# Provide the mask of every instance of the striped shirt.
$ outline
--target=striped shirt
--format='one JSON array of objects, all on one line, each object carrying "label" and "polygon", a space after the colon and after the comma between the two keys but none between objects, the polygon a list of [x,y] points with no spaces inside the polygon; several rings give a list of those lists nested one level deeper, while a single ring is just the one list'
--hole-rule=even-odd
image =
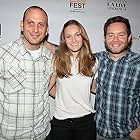
[{"label": "striped shirt", "polygon": [[114,61],[109,58],[107,53],[105,52],[98,53],[96,54],[99,60],[99,66],[97,82],[96,104],[96,115],[97,131],[98,135],[109,138],[121,138],[126,136],[140,124],[140,55],[137,54],[133,52],[129,51],[128,54],[117,61]]},{"label": "striped shirt", "polygon": [[0,47],[0,140],[44,140],[45,136],[49,134],[50,128],[49,103],[48,102],[48,91],[47,87],[49,82],[50,75],[52,71],[51,65],[52,55],[46,48],[41,45],[40,55],[34,60],[29,52],[25,49],[24,44],[21,38],[13,42],[8,44]]}]

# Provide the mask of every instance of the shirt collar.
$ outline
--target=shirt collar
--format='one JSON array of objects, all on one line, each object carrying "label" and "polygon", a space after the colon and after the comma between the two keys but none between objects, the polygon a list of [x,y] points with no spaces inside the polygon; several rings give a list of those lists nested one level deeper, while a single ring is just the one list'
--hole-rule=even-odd
[{"label": "shirt collar", "polygon": [[[40,57],[47,58],[45,59],[50,59],[52,55],[51,51],[46,48],[43,44],[40,45],[41,48],[41,52]],[[25,45],[21,36],[17,41],[17,42],[20,47],[19,47],[21,55],[23,55],[23,56],[27,54],[28,52],[26,49]]]},{"label": "shirt collar", "polygon": [[[128,59],[128,57],[131,52],[130,48],[127,53],[128,54],[126,54],[117,60],[118,61],[122,60],[123,59]],[[106,54],[105,54],[107,58],[113,61],[115,60],[112,60],[110,56],[108,51],[106,51]]]}]

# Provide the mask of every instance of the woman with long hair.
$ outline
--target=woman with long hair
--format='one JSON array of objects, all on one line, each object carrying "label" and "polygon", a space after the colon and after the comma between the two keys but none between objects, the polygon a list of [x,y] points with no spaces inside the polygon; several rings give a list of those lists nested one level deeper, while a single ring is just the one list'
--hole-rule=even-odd
[{"label": "woman with long hair", "polygon": [[54,72],[52,76],[52,80],[50,82],[50,89],[54,85],[50,92],[51,95],[55,95],[54,116],[52,122],[52,129],[51,133],[52,137],[52,140],[92,140],[96,139],[96,130],[94,118],[95,113],[92,106],[90,99],[91,93],[91,87],[95,87],[94,84],[94,79],[96,78],[95,74],[97,69],[97,60],[92,53],[88,36],[84,28],[78,21],[74,20],[68,20],[64,25],[60,37],[60,44],[59,48],[56,52],[53,63],[54,65]]}]

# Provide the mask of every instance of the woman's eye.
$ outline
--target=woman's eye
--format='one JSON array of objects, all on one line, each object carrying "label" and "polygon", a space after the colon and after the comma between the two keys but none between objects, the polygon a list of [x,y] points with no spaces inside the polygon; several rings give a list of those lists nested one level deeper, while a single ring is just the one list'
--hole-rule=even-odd
[{"label": "woman's eye", "polygon": [[67,37],[67,39],[71,37],[69,36],[65,36],[66,39]]},{"label": "woman's eye", "polygon": [[75,35],[77,36],[81,36],[81,34],[79,33],[77,34]]}]

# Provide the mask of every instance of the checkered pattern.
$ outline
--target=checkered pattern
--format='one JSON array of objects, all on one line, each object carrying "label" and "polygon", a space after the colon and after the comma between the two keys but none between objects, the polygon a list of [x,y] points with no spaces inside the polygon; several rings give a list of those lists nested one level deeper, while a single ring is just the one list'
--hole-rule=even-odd
[{"label": "checkered pattern", "polygon": [[96,104],[96,114],[97,132],[100,136],[112,138],[121,138],[125,136],[129,135],[130,132],[137,127],[140,122],[140,55],[137,54],[130,51],[127,55],[116,61],[111,60],[106,52],[102,52],[97,54],[99,61],[99,66],[97,82]]},{"label": "checkered pattern", "polygon": [[30,54],[26,50],[23,43],[22,38],[21,38],[14,42],[0,47],[0,140],[44,140],[45,136],[49,133],[50,129],[50,122],[48,96],[48,92],[47,88],[49,81],[50,75],[52,72],[51,64],[52,56],[51,54],[45,47],[41,46],[42,47],[40,56],[35,60],[33,60]]}]

